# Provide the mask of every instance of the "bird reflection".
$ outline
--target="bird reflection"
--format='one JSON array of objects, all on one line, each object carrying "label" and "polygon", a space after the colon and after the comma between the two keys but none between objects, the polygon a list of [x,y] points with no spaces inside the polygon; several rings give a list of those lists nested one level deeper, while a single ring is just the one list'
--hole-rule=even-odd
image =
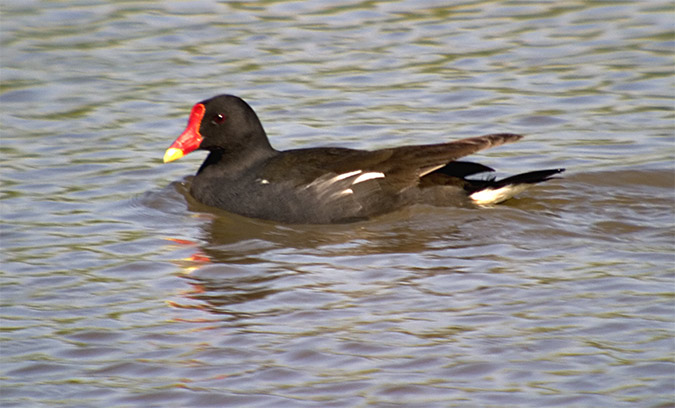
[{"label": "bird reflection", "polygon": [[[175,304],[171,306],[196,308],[237,320],[283,312],[277,302],[268,299],[283,292],[294,293],[300,290],[315,290],[316,280],[327,279],[311,275],[325,273],[339,280],[346,263],[358,263],[357,269],[366,268],[368,260],[386,254],[418,254],[437,249],[443,245],[465,245],[458,239],[463,233],[455,219],[446,216],[448,210],[429,207],[420,207],[384,216],[374,220],[342,225],[289,225],[243,217],[199,204],[189,196],[187,183],[180,187],[190,210],[205,220],[201,227],[202,233],[192,242],[173,242],[194,247],[193,255],[175,262],[183,271],[181,277],[189,283],[191,290],[184,292],[185,304]],[[465,222],[479,212],[469,209],[455,209]]]}]

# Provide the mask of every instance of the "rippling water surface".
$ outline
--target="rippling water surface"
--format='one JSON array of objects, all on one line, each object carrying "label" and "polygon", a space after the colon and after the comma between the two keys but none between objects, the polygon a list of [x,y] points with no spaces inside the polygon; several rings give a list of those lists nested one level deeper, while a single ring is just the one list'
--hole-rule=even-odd
[{"label": "rippling water surface", "polygon": [[[673,66],[672,1],[463,2],[409,1],[110,2],[8,1],[1,4],[1,198],[2,406],[137,407],[345,407],[374,406],[663,407],[675,405],[674,324],[675,204]],[[508,174],[539,168],[567,167],[566,177],[535,187],[506,204],[491,209],[411,208],[362,223],[336,226],[292,226],[248,219],[204,208],[190,198],[186,188],[205,154],[195,153],[171,165],[160,164],[164,150],[184,128],[191,104],[224,91],[245,97],[260,115],[274,145],[281,149],[321,145],[376,148],[412,143],[430,143],[498,131],[528,134],[525,140],[471,157]]]}]

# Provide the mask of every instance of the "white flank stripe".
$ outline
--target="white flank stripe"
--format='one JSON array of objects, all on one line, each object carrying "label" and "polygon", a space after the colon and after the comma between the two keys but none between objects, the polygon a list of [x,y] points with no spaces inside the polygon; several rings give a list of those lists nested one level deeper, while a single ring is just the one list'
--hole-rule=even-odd
[{"label": "white flank stripe", "polygon": [[470,197],[477,205],[487,205],[496,204],[504,201],[525,190],[530,185],[524,184],[520,184],[516,185],[508,185],[501,188],[495,189],[488,188],[471,194]]},{"label": "white flank stripe", "polygon": [[447,164],[441,164],[443,165],[439,165],[432,167],[426,169],[421,172],[418,177],[420,177],[420,178],[428,174],[445,166]]},{"label": "white flank stripe", "polygon": [[363,171],[361,170],[358,170],[346,173],[345,173],[335,176],[332,180],[333,182],[342,180],[347,178],[361,173]]},{"label": "white flank stripe", "polygon": [[383,173],[379,172],[370,172],[362,174],[353,181],[352,185],[367,181],[368,180],[380,178],[384,178],[385,176]]},{"label": "white flank stripe", "polygon": [[342,191],[337,194],[338,197],[353,194],[353,190],[349,188]]}]

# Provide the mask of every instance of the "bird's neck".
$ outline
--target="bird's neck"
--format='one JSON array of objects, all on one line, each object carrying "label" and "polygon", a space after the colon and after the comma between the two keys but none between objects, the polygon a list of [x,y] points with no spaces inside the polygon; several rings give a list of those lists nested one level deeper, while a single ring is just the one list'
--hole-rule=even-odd
[{"label": "bird's neck", "polygon": [[245,172],[257,164],[274,156],[279,153],[269,145],[260,148],[260,146],[256,149],[248,151],[230,152],[226,152],[219,150],[211,151],[199,169],[196,175],[212,171],[216,171],[221,175],[231,175],[234,177],[241,172]]}]

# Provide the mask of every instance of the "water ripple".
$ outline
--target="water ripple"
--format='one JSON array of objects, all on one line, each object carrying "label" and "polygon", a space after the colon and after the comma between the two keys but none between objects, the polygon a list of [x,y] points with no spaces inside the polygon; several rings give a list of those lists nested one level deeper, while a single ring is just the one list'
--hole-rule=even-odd
[{"label": "water ripple", "polygon": [[[135,406],[404,406],[408,407],[483,406],[666,406],[673,403],[673,238],[672,5],[665,1],[609,3],[576,0],[562,4],[473,1],[457,3],[396,0],[375,2],[189,2],[131,3],[7,1],[2,5],[1,196],[2,405]],[[243,95],[259,113],[275,147],[282,149],[327,144],[369,149],[412,143],[430,143],[497,131],[527,133],[524,141],[480,154],[480,160],[506,174],[535,168],[568,167],[565,177],[532,189],[504,205],[486,210],[416,207],[365,222],[331,227],[280,225],[219,212],[196,203],[189,195],[190,178],[204,157],[200,152],[170,165],[161,165],[161,153],[183,128],[193,102],[224,92]]]}]

